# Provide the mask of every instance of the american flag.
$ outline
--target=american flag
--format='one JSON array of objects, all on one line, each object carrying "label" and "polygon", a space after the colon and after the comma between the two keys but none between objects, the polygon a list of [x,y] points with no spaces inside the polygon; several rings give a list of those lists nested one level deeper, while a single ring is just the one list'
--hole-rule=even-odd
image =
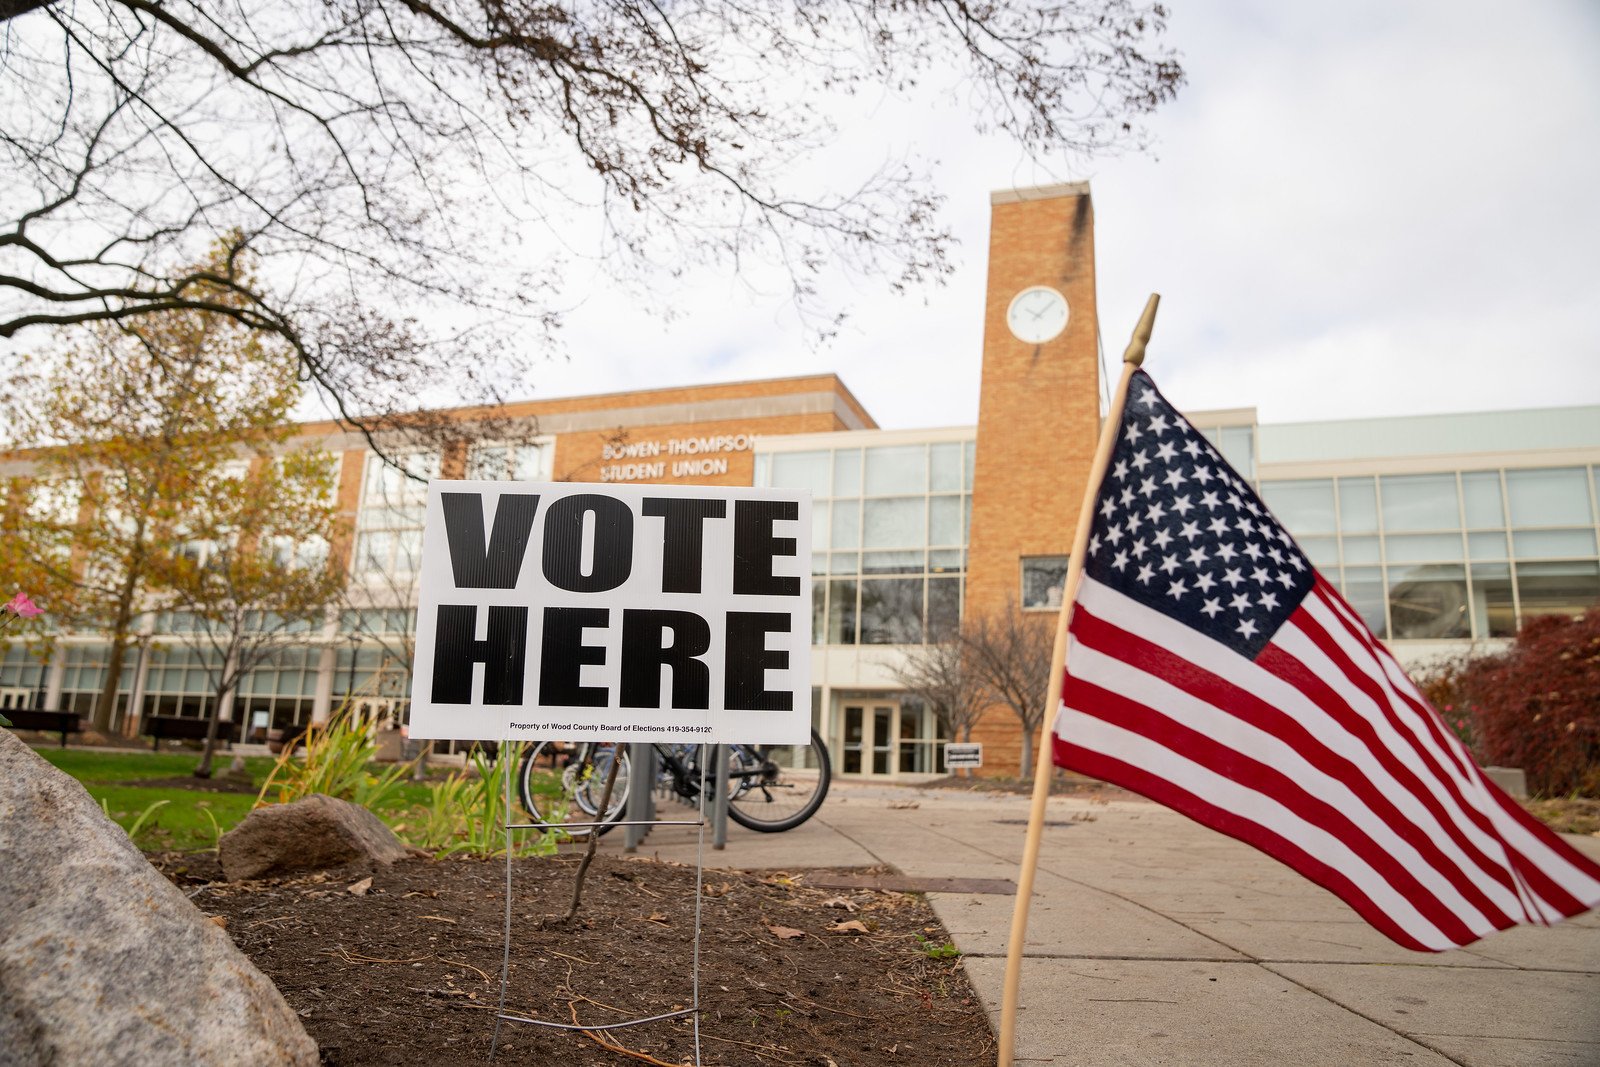
[{"label": "american flag", "polygon": [[1108,473],[1099,488],[1084,567],[1073,610],[1061,706],[1053,728],[1055,764],[1129,788],[1261,849],[1338,895],[1376,928],[1408,949],[1440,951],[1520,923],[1548,924],[1600,902],[1600,868],[1534,819],[1480,772],[1470,755],[1336,590],[1322,577],[1249,486],[1139,370],[1133,375]]}]

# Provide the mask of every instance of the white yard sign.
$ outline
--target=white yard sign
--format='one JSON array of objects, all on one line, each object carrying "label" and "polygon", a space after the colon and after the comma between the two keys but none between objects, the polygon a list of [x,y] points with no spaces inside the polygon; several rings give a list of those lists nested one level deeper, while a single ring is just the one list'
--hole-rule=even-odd
[{"label": "white yard sign", "polygon": [[434,481],[428,490],[409,736],[421,739],[527,739],[804,744],[810,738],[810,496],[808,491],[557,483]]},{"label": "white yard sign", "polygon": [[944,745],[946,770],[967,769],[977,769],[982,767],[982,743],[950,742]]}]

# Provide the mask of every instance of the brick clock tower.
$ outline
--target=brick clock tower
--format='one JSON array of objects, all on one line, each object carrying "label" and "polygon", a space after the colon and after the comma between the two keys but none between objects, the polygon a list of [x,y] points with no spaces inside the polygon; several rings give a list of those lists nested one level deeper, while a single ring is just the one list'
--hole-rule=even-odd
[{"label": "brick clock tower", "polygon": [[[968,619],[1019,608],[1053,622],[1060,605],[1060,586],[1098,436],[1100,394],[1092,204],[1087,182],[993,193],[973,505],[964,614]],[[1008,774],[1020,771],[1020,722],[1007,707],[990,708],[974,732],[974,740],[985,742],[985,772]]]}]

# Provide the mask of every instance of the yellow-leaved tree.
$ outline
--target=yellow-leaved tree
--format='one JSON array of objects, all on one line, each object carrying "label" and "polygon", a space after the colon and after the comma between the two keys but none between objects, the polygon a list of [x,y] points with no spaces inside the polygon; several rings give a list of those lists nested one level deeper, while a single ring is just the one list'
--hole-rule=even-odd
[{"label": "yellow-leaved tree", "polygon": [[[107,642],[102,688],[93,708],[94,727],[105,732],[127,723],[117,705],[119,683],[143,614],[177,600],[188,573],[176,563],[205,543],[282,548],[283,523],[239,497],[269,491],[271,500],[326,495],[329,476],[325,458],[303,453],[267,461],[285,446],[288,419],[299,396],[298,364],[292,350],[206,307],[240,300],[229,284],[204,281],[238,274],[239,263],[225,263],[224,241],[190,271],[194,306],[147,317],[132,325],[94,324],[60,336],[54,346],[24,355],[6,376],[0,395],[13,463],[0,534],[0,566],[48,609],[55,635],[98,634]],[[317,507],[296,512],[303,538],[315,545],[332,537],[332,500]],[[279,575],[298,587],[308,582],[303,569]]]}]

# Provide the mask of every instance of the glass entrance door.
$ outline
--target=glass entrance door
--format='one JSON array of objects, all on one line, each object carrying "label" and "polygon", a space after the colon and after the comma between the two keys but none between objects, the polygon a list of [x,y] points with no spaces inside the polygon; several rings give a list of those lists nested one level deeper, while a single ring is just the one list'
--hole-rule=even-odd
[{"label": "glass entrance door", "polygon": [[935,716],[916,701],[889,698],[842,703],[839,720],[840,730],[832,745],[840,755],[839,768],[842,774],[874,776],[893,776],[903,773],[936,773],[942,770],[942,745],[945,735]]}]

